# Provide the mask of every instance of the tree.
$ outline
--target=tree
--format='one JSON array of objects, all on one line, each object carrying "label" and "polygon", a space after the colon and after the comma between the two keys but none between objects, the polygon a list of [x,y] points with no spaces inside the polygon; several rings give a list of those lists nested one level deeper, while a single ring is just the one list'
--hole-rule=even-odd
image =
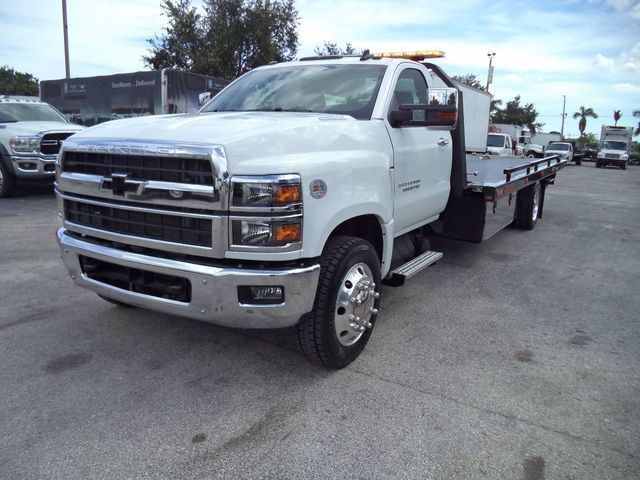
[{"label": "tree", "polygon": [[[640,122],[639,122],[637,127],[634,132],[634,136],[640,135]],[[634,110],[633,112],[633,116],[639,118],[640,118],[640,110]]]},{"label": "tree", "polygon": [[168,25],[162,34],[148,41],[151,47],[147,56],[143,56],[144,63],[153,69],[174,68],[232,79],[254,68],[274,61],[279,62],[293,59],[297,51],[298,32],[298,12],[294,6],[294,0],[203,0],[203,14],[188,0],[164,0],[162,7],[168,19]]},{"label": "tree", "polygon": [[586,128],[587,122],[587,117],[591,117],[595,119],[599,117],[592,108],[585,108],[584,106],[580,106],[580,111],[573,114],[574,119],[580,118],[578,128],[579,126],[580,135],[583,136]]},{"label": "tree", "polygon": [[532,136],[544,126],[537,122],[538,113],[534,108],[533,104],[529,103],[522,106],[520,104],[521,98],[518,94],[513,100],[507,102],[506,106],[502,109],[496,107],[496,111],[490,116],[491,123],[498,123],[516,125],[527,128]]},{"label": "tree", "polygon": [[584,135],[580,136],[576,143],[577,143],[578,148],[583,148],[587,145],[591,145],[599,143],[598,142],[598,140],[595,134],[591,133],[585,133]]},{"label": "tree", "polygon": [[13,95],[39,96],[39,80],[31,75],[32,74],[19,72],[8,66],[2,66],[0,69],[0,94]]},{"label": "tree", "polygon": [[490,116],[493,112],[497,112],[499,109],[499,105],[500,107],[503,103],[504,102],[500,99],[492,99],[490,103]]},{"label": "tree", "polygon": [[617,122],[619,121],[622,116],[622,114],[621,110],[614,110],[613,119],[614,117],[614,126],[617,126]]},{"label": "tree", "polygon": [[322,47],[317,46],[313,49],[315,53],[320,56],[328,56],[339,55],[343,56],[354,55],[361,55],[362,51],[356,50],[351,43],[346,43],[344,49],[341,48],[335,43],[324,41]]},{"label": "tree", "polygon": [[451,77],[454,80],[480,90],[485,91],[486,89],[485,87],[476,76],[475,74],[467,74],[463,75],[455,75]]}]

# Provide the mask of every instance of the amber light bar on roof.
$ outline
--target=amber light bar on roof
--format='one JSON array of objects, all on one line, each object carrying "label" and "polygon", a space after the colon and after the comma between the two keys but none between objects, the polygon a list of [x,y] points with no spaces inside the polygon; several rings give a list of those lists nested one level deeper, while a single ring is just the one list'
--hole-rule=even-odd
[{"label": "amber light bar on roof", "polygon": [[400,58],[412,60],[416,61],[420,61],[429,58],[442,58],[446,55],[443,51],[437,50],[424,50],[422,51],[411,51],[395,52],[375,53],[371,55],[374,58]]}]

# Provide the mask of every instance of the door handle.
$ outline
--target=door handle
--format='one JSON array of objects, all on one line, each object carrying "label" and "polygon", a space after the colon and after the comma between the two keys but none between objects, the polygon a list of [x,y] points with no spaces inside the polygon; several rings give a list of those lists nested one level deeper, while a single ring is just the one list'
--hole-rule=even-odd
[{"label": "door handle", "polygon": [[440,146],[445,146],[449,144],[450,142],[449,140],[441,137],[441,138],[438,139],[437,144]]}]

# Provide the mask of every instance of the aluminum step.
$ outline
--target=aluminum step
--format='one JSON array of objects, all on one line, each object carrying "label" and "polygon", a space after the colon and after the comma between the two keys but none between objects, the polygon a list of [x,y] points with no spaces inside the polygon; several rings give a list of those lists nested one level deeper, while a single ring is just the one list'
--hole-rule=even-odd
[{"label": "aluminum step", "polygon": [[395,287],[404,285],[405,281],[431,265],[435,263],[443,257],[443,253],[434,251],[427,251],[406,263],[398,267],[389,274],[382,282],[386,285]]}]

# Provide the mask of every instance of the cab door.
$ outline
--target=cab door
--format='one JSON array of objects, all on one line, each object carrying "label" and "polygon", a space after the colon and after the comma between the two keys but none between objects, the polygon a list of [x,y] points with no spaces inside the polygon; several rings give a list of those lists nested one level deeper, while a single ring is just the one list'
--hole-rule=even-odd
[{"label": "cab door", "polygon": [[[449,198],[452,155],[451,135],[449,131],[439,130],[435,127],[415,126],[409,124],[392,127],[389,121],[389,113],[403,104],[427,104],[427,82],[422,71],[412,65],[401,65],[395,73],[393,92],[389,101],[386,121],[394,153],[394,228],[396,236],[435,220],[444,209]],[[425,111],[413,111],[413,120],[424,120]]]}]

